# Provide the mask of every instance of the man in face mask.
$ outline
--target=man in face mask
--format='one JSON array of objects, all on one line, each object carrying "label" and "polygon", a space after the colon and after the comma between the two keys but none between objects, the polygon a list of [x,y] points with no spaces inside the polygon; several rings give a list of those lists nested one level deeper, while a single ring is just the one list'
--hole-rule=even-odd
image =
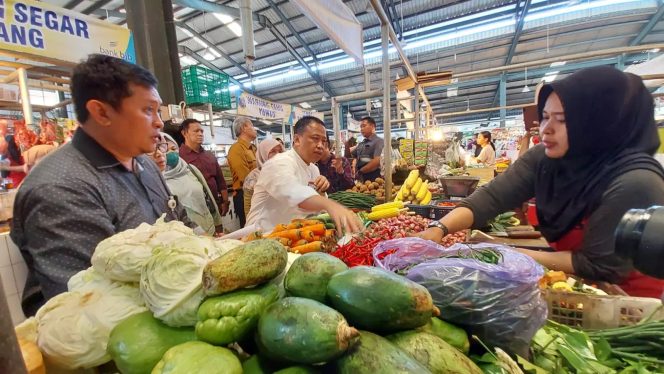
[{"label": "man in face mask", "polygon": [[221,215],[215,202],[213,195],[208,186],[202,173],[194,166],[185,162],[179,155],[179,148],[176,142],[170,135],[162,133],[160,141],[155,152],[150,155],[162,172],[169,188],[185,208],[190,219],[197,224],[207,233],[211,235],[215,234],[217,226],[221,230]]}]

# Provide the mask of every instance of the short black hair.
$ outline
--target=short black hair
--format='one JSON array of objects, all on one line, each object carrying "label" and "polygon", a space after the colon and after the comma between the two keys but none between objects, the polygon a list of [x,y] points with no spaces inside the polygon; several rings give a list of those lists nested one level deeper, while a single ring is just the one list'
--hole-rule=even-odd
[{"label": "short black hair", "polygon": [[109,104],[116,109],[120,108],[122,100],[132,95],[129,85],[133,83],[148,88],[156,88],[159,83],[151,72],[140,66],[115,57],[98,54],[91,54],[87,60],[77,65],[73,71],[71,81],[71,93],[78,122],[82,124],[88,121],[90,114],[85,106],[89,100],[98,100]]},{"label": "short black hair", "polygon": [[361,122],[366,121],[371,125],[375,127],[376,127],[376,122],[372,117],[368,116],[363,118],[362,117]]},{"label": "short black hair", "polygon": [[191,118],[190,118],[183,121],[180,126],[180,131],[186,131],[189,129],[190,125],[194,123],[198,123],[200,124],[202,123],[198,120]]},{"label": "short black hair", "polygon": [[313,124],[318,124],[324,127],[325,127],[325,125],[323,121],[316,117],[310,116],[304,116],[299,120],[295,123],[294,128],[293,130],[295,134],[302,135],[306,129],[308,127]]}]

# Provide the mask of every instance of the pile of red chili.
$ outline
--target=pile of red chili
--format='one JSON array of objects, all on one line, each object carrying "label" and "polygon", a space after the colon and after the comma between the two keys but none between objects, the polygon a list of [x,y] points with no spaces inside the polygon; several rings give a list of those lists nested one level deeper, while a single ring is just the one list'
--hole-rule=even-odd
[{"label": "pile of red chili", "polygon": [[340,259],[350,267],[365,265],[368,266],[373,266],[374,263],[372,253],[374,248],[377,244],[386,239],[382,238],[371,238],[362,236],[364,237],[353,238],[349,243],[343,245],[339,245],[336,250],[330,253],[332,255]]}]

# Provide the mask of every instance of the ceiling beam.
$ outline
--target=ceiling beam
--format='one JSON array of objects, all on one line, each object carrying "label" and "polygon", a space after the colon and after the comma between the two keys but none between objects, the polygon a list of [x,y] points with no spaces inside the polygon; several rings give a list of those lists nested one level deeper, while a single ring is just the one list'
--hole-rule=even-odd
[{"label": "ceiling beam", "polygon": [[281,21],[288,29],[291,33],[291,35],[296,37],[296,38],[300,44],[307,52],[313,59],[314,63],[318,62],[316,55],[309,45],[295,28],[282,11],[275,3],[273,0],[266,0],[270,7],[278,16]]},{"label": "ceiling beam", "polygon": [[88,7],[84,9],[81,13],[86,14],[90,14],[96,10],[100,9],[104,6],[111,2],[111,0],[99,0],[94,3]]},{"label": "ceiling beam", "polygon": [[213,64],[209,61],[208,61],[199,54],[187,47],[182,45],[178,45],[178,52],[191,57],[209,69],[229,76],[229,80],[240,87],[243,87],[243,85],[235,79]]},{"label": "ceiling beam", "polygon": [[[389,20],[396,32],[400,41],[404,40],[403,39],[403,31],[397,17],[396,10],[394,6],[394,1],[386,0],[381,0],[381,3],[386,12],[387,16]],[[387,3],[392,2],[392,6]]]},{"label": "ceiling beam", "polygon": [[222,56],[234,66],[239,69],[247,75],[251,76],[251,72],[237,62],[229,55],[218,47],[213,43],[208,40],[202,35],[185,23],[176,20],[175,25],[189,32],[196,37],[200,38],[203,41],[209,46],[209,48],[216,52]]},{"label": "ceiling beam", "polygon": [[126,18],[126,14],[116,10],[100,9],[96,9],[87,14],[98,16],[104,18],[111,17],[124,19]]},{"label": "ceiling beam", "polygon": [[[239,8],[232,7],[204,0],[173,0],[173,3],[177,4],[181,6],[205,12],[225,14],[239,20],[240,18],[240,13]],[[259,16],[256,12],[252,12],[254,21],[260,22]]]},{"label": "ceiling beam", "polygon": [[[509,65],[513,59],[519,39],[523,30],[523,27],[525,23],[525,18],[528,12],[530,6],[531,0],[526,0],[520,10],[519,3],[521,2],[517,0],[516,15],[517,21],[515,27],[515,32],[507,55],[505,61],[505,65]],[[494,106],[499,97],[501,87],[499,85],[494,96],[493,103]],[[505,73],[501,74],[505,76]]]},{"label": "ceiling beam", "polygon": [[641,43],[650,32],[662,18],[664,15],[664,2],[658,8],[658,9],[653,15],[648,22],[640,31],[638,35],[631,41],[630,40],[629,46],[635,46]]},{"label": "ceiling beam", "polygon": [[83,0],[72,0],[70,1],[63,6],[65,7],[63,8],[72,9],[81,3],[82,3]]}]

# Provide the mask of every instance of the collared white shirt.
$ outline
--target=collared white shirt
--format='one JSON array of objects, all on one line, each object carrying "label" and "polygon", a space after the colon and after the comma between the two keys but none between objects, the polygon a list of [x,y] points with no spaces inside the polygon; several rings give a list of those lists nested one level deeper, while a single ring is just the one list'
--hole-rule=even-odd
[{"label": "collared white shirt", "polygon": [[307,215],[316,212],[310,212],[300,209],[298,205],[309,198],[318,195],[315,189],[307,185],[320,175],[318,168],[315,164],[308,164],[299,156],[295,150],[291,149],[274,157],[264,164],[255,186],[251,202],[251,208],[247,220],[247,225],[255,225],[257,229],[267,232],[271,231],[278,223],[288,224],[292,219],[303,218]]}]

